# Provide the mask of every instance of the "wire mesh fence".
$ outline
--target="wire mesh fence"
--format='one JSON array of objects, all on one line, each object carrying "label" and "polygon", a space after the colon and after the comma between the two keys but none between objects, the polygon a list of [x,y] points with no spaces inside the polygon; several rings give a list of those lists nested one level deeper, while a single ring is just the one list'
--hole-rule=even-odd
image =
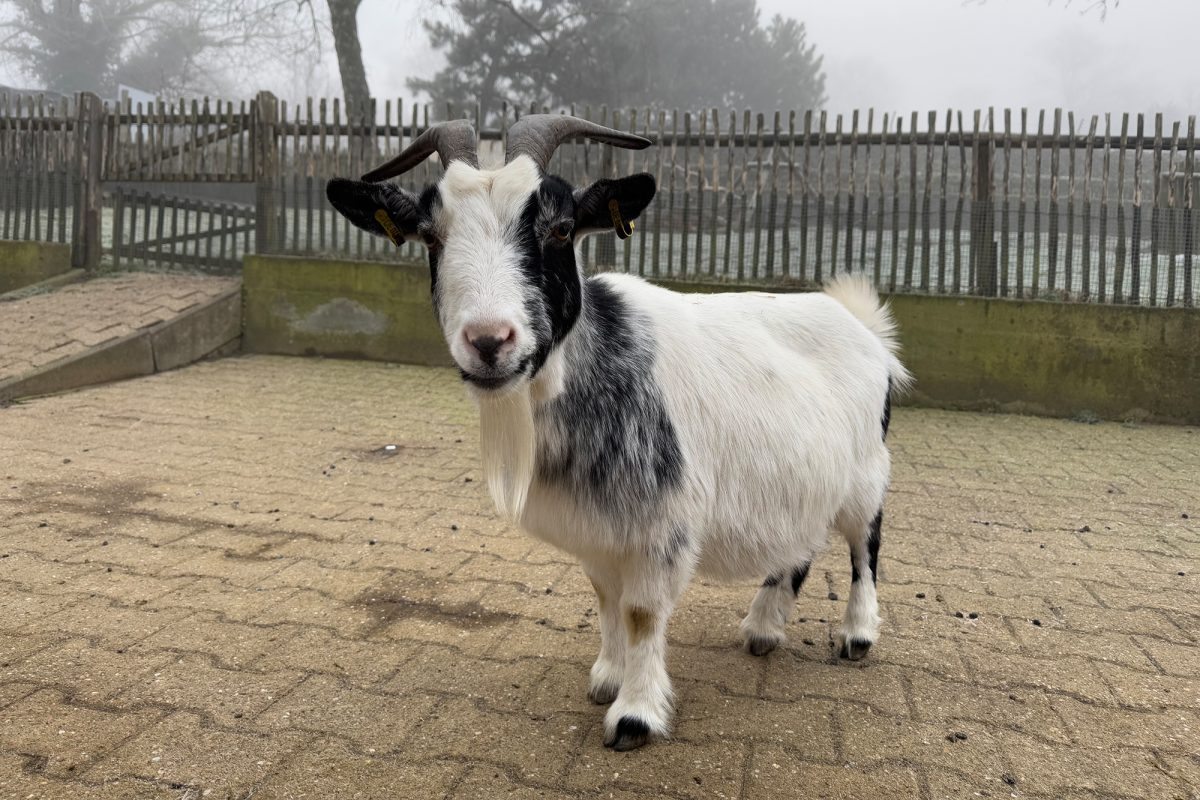
[{"label": "wire mesh fence", "polygon": [[[1192,307],[1196,299],[1194,268],[1198,235],[1195,118],[1166,127],[1161,116],[1107,115],[1079,119],[1061,111],[944,112],[923,114],[791,112],[580,108],[560,110],[643,135],[658,146],[642,151],[625,151],[578,139],[560,147],[549,169],[575,184],[642,170],[655,175],[660,190],[631,240],[589,237],[582,246],[591,269],[617,269],[649,277],[770,287],[815,286],[839,271],[863,271],[884,290]],[[438,117],[468,116],[478,123],[482,163],[499,163],[515,109],[486,112],[386,101],[351,119],[336,98],[288,104],[262,93],[251,102],[189,101],[142,106],[0,98],[0,237],[73,242],[93,227],[103,259],[200,267],[211,245],[222,267],[251,251],[392,260],[422,257],[414,243],[397,249],[350,226],[324,200],[324,183],[333,176],[357,176],[399,151]],[[433,158],[398,180],[414,192],[440,178],[441,168]],[[199,198],[196,186],[243,184],[245,192]],[[154,242],[153,247],[116,251],[124,242]],[[129,215],[144,227],[135,237]],[[112,231],[128,232],[117,244]]]}]

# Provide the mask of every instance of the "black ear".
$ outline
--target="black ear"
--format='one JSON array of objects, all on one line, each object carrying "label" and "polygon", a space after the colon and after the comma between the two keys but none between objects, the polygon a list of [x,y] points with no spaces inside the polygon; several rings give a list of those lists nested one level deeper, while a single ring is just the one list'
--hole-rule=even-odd
[{"label": "black ear", "polygon": [[646,172],[619,179],[602,179],[584,188],[576,190],[574,197],[576,205],[575,228],[576,234],[617,230],[619,237],[626,238],[632,230],[631,222],[639,216],[652,200],[657,189],[653,176]]},{"label": "black ear", "polygon": [[421,216],[418,201],[415,195],[389,183],[374,183],[338,178],[329,181],[326,188],[327,197],[334,208],[356,226],[372,234],[389,238],[397,245],[416,235]]}]

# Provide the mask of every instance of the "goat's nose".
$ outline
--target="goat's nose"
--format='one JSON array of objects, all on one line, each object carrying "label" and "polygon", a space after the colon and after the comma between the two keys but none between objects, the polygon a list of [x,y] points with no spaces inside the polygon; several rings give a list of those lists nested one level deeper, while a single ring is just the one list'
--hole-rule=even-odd
[{"label": "goat's nose", "polygon": [[502,347],[512,342],[516,336],[513,328],[506,324],[481,326],[467,326],[464,330],[464,336],[471,347],[478,355],[481,361],[489,366],[495,366],[496,361]]}]

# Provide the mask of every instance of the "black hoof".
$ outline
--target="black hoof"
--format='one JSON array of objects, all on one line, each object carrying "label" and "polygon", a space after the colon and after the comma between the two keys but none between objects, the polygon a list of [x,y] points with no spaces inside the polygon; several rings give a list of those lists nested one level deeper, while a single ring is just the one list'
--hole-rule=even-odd
[{"label": "black hoof", "polygon": [[615,731],[611,739],[606,739],[604,745],[618,751],[626,751],[635,749],[644,745],[649,741],[650,731],[649,726],[639,719],[632,717],[622,717],[619,721]]},{"label": "black hoof", "polygon": [[775,650],[780,643],[778,640],[758,637],[751,637],[746,642],[746,650],[752,655],[758,657],[764,656]]},{"label": "black hoof", "polygon": [[840,653],[840,658],[853,661],[860,660],[866,656],[872,645],[870,641],[859,639],[849,639],[843,643]]},{"label": "black hoof", "polygon": [[588,694],[589,700],[598,705],[606,705],[612,703],[618,696],[620,685],[606,683],[599,686],[590,688]]}]

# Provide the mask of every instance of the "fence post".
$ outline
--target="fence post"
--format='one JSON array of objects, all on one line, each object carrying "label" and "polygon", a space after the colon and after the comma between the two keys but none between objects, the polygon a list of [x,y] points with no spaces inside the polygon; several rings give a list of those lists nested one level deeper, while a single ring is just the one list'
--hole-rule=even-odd
[{"label": "fence post", "polygon": [[277,194],[279,167],[277,128],[278,114],[278,100],[272,93],[263,91],[256,96],[253,129],[254,145],[253,143],[256,206],[255,237],[256,253],[273,253],[280,245]]},{"label": "fence post", "polygon": [[84,91],[79,97],[76,125],[76,152],[78,201],[72,234],[72,266],[92,272],[98,269],[101,256],[101,230],[102,196],[101,174],[102,160],[102,135],[105,111],[99,96]]},{"label": "fence post", "polygon": [[971,241],[972,259],[976,266],[977,289],[983,296],[997,296],[996,244],[994,232],[995,222],[992,177],[992,165],[994,154],[994,144],[990,137],[977,136],[974,145],[974,199],[971,216]]}]

